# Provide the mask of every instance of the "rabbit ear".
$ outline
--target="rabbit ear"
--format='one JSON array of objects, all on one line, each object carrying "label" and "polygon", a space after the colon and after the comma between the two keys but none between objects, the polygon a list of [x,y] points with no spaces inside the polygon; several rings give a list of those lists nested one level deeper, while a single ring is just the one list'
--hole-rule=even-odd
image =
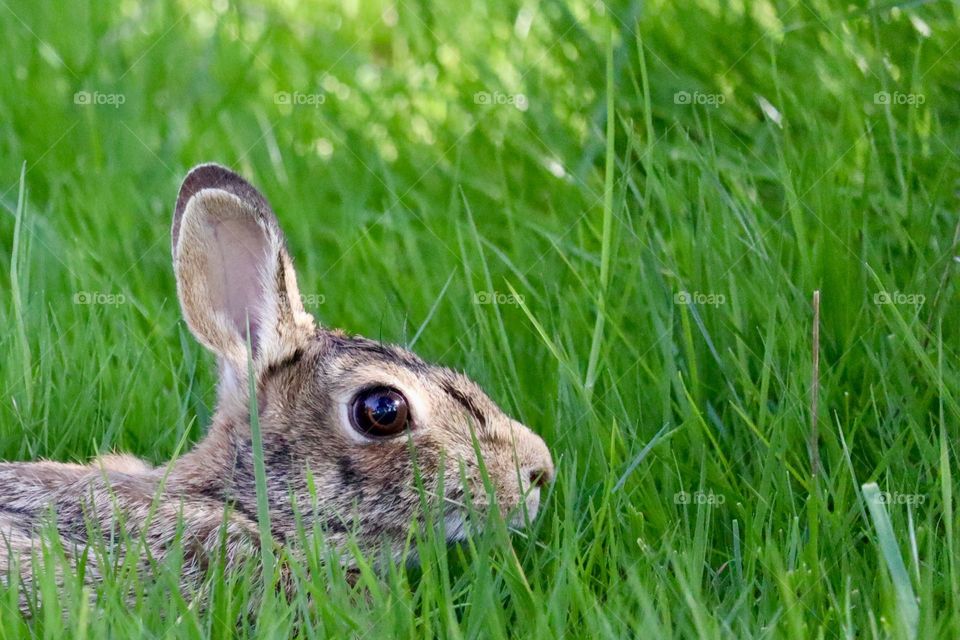
[{"label": "rabbit ear", "polygon": [[221,365],[222,383],[227,386],[247,378],[247,328],[255,364],[259,368],[289,356],[314,329],[314,319],[304,311],[291,261],[277,220],[265,198],[252,186],[232,171],[215,164],[204,164],[191,170],[182,184],[176,204],[172,230],[172,251],[179,299],[186,322],[198,340],[217,355]]}]

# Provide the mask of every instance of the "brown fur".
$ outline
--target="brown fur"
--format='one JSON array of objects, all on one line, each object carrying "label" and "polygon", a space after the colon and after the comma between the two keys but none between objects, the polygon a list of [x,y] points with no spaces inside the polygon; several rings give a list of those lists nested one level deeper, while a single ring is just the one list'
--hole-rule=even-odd
[{"label": "brown fur", "polygon": [[[217,355],[221,373],[217,410],[208,434],[192,451],[157,469],[129,455],[107,455],[85,465],[52,462],[0,463],[0,576],[6,576],[14,560],[28,586],[41,527],[54,512],[57,532],[68,554],[79,553],[88,539],[122,526],[146,540],[151,557],[162,559],[182,527],[185,584],[200,577],[225,538],[228,565],[252,555],[258,548],[253,452],[248,404],[246,328],[249,324],[273,535],[281,543],[294,541],[296,513],[307,526],[318,524],[333,545],[343,544],[352,532],[364,547],[383,546],[398,556],[411,527],[422,521],[421,500],[415,481],[417,471],[444,518],[451,541],[466,535],[466,497],[482,513],[487,504],[477,447],[504,515],[515,520],[524,506],[532,518],[538,509],[540,487],[553,479],[552,457],[541,438],[506,415],[474,383],[461,374],[426,363],[404,349],[318,327],[301,303],[293,267],[276,218],[263,196],[236,174],[216,165],[201,165],[188,173],[178,196],[173,225],[173,252],[178,294],[186,321],[198,340]],[[346,405],[358,390],[373,385],[389,385],[402,391],[411,405],[413,425],[409,432],[387,439],[368,439],[353,430],[346,417]],[[94,583],[102,574],[88,553],[85,576]],[[315,502],[307,488],[311,475],[316,488]]]}]

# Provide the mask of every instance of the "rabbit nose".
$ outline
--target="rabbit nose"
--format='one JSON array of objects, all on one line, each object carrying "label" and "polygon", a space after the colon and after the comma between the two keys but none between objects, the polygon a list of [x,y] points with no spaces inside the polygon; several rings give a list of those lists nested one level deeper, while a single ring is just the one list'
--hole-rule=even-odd
[{"label": "rabbit nose", "polygon": [[511,438],[509,442],[514,454],[512,473],[516,479],[518,471],[522,490],[545,488],[554,481],[555,473],[551,453],[543,439],[526,426],[516,421],[511,421],[509,425]]},{"label": "rabbit nose", "polygon": [[553,482],[554,474],[552,468],[536,468],[529,470],[528,474],[529,482],[532,487],[541,488],[545,488]]},{"label": "rabbit nose", "polygon": [[551,455],[544,441],[532,431],[528,431],[531,440],[526,459],[522,461],[521,473],[529,482],[529,487],[545,488],[553,482],[555,473]]}]

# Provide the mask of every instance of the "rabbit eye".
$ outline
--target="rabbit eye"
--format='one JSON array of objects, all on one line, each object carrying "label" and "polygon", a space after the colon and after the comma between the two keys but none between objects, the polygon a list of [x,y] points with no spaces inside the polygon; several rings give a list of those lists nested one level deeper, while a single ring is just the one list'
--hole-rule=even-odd
[{"label": "rabbit eye", "polygon": [[406,398],[398,391],[389,387],[378,387],[362,391],[354,398],[350,414],[353,427],[362,434],[368,436],[390,436],[398,434],[406,428],[408,424],[409,410]]}]

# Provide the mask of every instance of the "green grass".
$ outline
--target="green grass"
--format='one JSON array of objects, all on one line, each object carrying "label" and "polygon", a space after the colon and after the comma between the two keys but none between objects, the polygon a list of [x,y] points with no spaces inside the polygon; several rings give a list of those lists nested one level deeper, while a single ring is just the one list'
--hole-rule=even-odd
[{"label": "green grass", "polygon": [[[0,262],[5,265],[0,306],[0,458],[84,460],[100,452],[124,449],[158,463],[201,436],[214,402],[214,366],[181,322],[170,265],[169,224],[178,183],[189,166],[210,159],[230,165],[259,185],[278,211],[314,313],[327,325],[415,347],[422,356],[467,370],[508,411],[545,436],[559,467],[542,516],[525,538],[497,528],[451,550],[432,538],[416,540],[423,566],[370,570],[352,587],[315,537],[307,537],[308,562],[292,567],[300,590],[293,602],[267,601],[255,619],[235,620],[258,600],[251,572],[219,579],[208,609],[175,596],[176,557],[149,582],[124,565],[111,571],[92,610],[75,578],[57,595],[52,574],[39,579],[45,605],[30,624],[15,613],[16,593],[0,588],[0,636],[170,636],[437,637],[959,637],[960,607],[955,470],[960,403],[960,309],[957,285],[960,11],[951,3],[733,2],[511,2],[233,3],[37,2],[0,0]],[[811,475],[812,293],[820,289],[819,476]],[[80,291],[114,296],[109,304],[75,304]],[[278,91],[312,102],[323,104],[277,104]],[[74,95],[86,91],[102,104],[76,104]],[[475,304],[478,293],[490,294],[502,304]]]}]

